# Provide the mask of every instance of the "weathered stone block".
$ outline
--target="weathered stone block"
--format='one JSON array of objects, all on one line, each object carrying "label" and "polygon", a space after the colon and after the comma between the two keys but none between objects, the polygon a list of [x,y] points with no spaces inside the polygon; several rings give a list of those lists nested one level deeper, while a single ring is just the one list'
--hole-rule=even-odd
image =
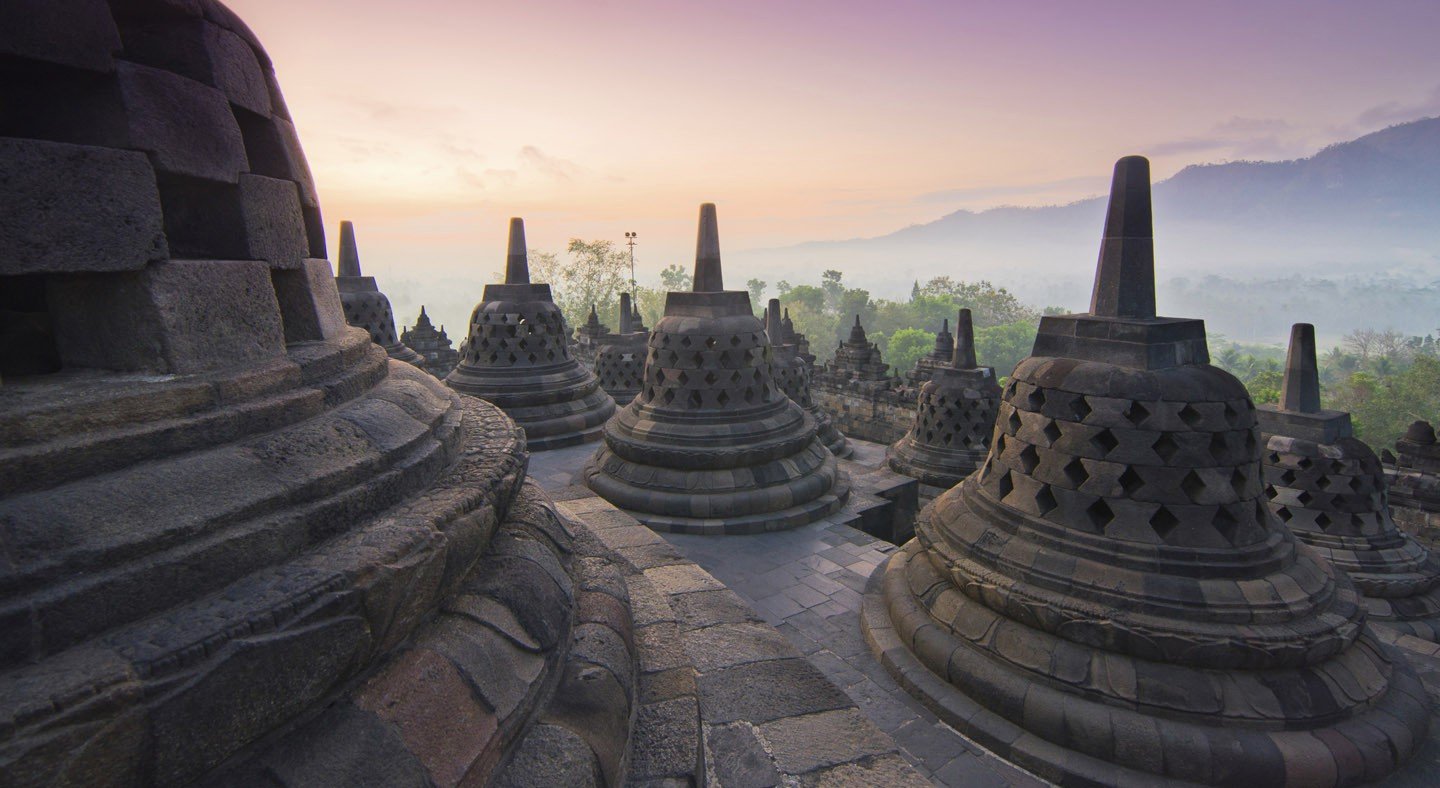
[{"label": "weathered stone block", "polygon": [[122,28],[126,60],[170,71],[219,89],[232,104],[267,116],[271,110],[269,85],[253,49],[234,33],[203,19],[150,19],[128,22]]},{"label": "weathered stone block", "polygon": [[286,342],[314,341],[335,338],[347,328],[329,260],[320,259],[305,259],[297,268],[271,269],[271,277],[279,308]]},{"label": "weathered stone block", "polygon": [[120,49],[120,39],[108,6],[104,0],[75,0],[63,3],[52,0],[6,0],[0,7],[0,55],[39,60],[87,70],[107,72],[114,70],[112,54]]},{"label": "weathered stone block", "polygon": [[298,265],[309,256],[310,246],[300,208],[295,184],[290,181],[243,173],[239,178],[239,192],[241,215],[249,259],[265,260],[277,266],[289,267]]},{"label": "weathered stone block", "polygon": [[123,62],[118,65],[122,100],[127,114],[130,146],[149,153],[158,171],[232,183],[248,166],[242,135],[225,95],[216,89],[167,71]]},{"label": "weathered stone block", "polygon": [[32,140],[0,138],[0,276],[26,273],[135,270],[168,255],[156,177],[143,153]]}]

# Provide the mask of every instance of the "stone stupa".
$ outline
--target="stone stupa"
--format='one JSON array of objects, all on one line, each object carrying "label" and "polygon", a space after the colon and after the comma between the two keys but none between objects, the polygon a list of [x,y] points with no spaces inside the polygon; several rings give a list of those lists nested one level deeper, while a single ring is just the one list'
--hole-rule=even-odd
[{"label": "stone stupa", "polygon": [[1429,422],[1421,420],[1412,423],[1405,434],[1396,444],[1394,467],[1389,472],[1389,500],[1394,518],[1401,527],[1432,548],[1440,547],[1440,445],[1433,427]]},{"label": "stone stupa", "polygon": [[511,218],[510,223],[505,283],[487,285],[471,316],[469,334],[458,365],[445,379],[446,385],[460,393],[484,399],[500,407],[525,430],[529,448],[534,452],[598,440],[604,423],[616,411],[613,399],[601,389],[594,373],[571,355],[565,318],[552,298],[549,284],[530,282],[523,219]]},{"label": "stone stupa", "polygon": [[0,286],[9,304],[53,327],[48,374],[5,374],[0,408],[0,783],[9,786],[354,785],[557,784],[535,765],[545,757],[612,785],[623,783],[638,695],[630,607],[617,562],[589,551],[526,474],[525,440],[513,422],[488,402],[457,395],[417,367],[390,359],[367,331],[346,325],[306,161],[265,51],[242,20],[214,0],[22,3],[0,9],[0,49],[24,82],[8,81],[0,145]]},{"label": "stone stupa", "polygon": [[577,358],[593,367],[601,343],[606,340],[611,333],[609,327],[602,323],[599,318],[596,307],[593,303],[586,321],[574,331],[573,351]]},{"label": "stone stupa", "polygon": [[723,284],[715,205],[701,206],[693,292],[668,292],[664,314],[649,336],[642,392],[605,426],[605,443],[582,471],[582,479],[592,490],[656,530],[696,533],[752,533],[798,527],[839,510],[849,493],[848,481],[832,455],[817,438],[815,421],[780,390],[772,376],[772,350],[765,328],[753,313],[747,291],[725,291]]},{"label": "stone stupa", "polygon": [[919,357],[909,374],[909,382],[915,386],[920,386],[931,379],[933,374],[936,369],[947,367],[951,364],[955,349],[956,337],[949,331],[949,323],[948,318],[943,321],[941,329],[936,335],[933,350]]},{"label": "stone stupa", "polygon": [[1384,469],[1371,447],[1354,437],[1349,412],[1322,410],[1314,330],[1311,324],[1295,324],[1292,331],[1279,404],[1258,406],[1258,419],[1264,445],[1264,477],[1271,508],[1296,536],[1350,576],[1361,595],[1370,620],[1433,642],[1440,633],[1440,560],[1394,524],[1387,502]]},{"label": "stone stupa", "polygon": [[929,504],[917,519],[916,536],[873,576],[862,617],[872,649],[901,682],[951,725],[1009,760],[1059,784],[1153,785],[1168,781],[1214,785],[1346,785],[1379,779],[1407,760],[1425,735],[1430,713],[1425,691],[1408,663],[1371,631],[1352,582],[1294,536],[1273,514],[1265,497],[1255,410],[1240,381],[1210,364],[1201,320],[1156,317],[1148,161],[1128,156],[1116,166],[1090,312],[1042,318],[1032,356],[1019,364],[1003,393],[994,439],[984,468]]},{"label": "stone stupa", "polygon": [[993,368],[978,366],[974,349],[972,316],[970,309],[960,309],[955,334],[951,344],[951,358],[946,366],[932,368],[918,395],[915,419],[910,431],[889,448],[888,464],[892,470],[919,480],[925,485],[949,489],[981,466],[988,453],[1001,393]]},{"label": "stone stupa", "polygon": [[841,459],[849,458],[854,452],[847,439],[834,425],[832,418],[815,402],[812,392],[813,366],[801,353],[793,331],[786,332],[779,305],[779,299],[770,299],[764,317],[767,333],[772,339],[774,375],[777,383],[786,394],[809,413],[817,425],[817,436],[832,454]]},{"label": "stone stupa", "polygon": [[594,370],[602,388],[611,395],[619,407],[627,405],[639,394],[642,387],[649,332],[641,323],[637,329],[637,313],[632,309],[630,293],[622,293],[620,299],[618,333],[605,335],[600,341],[596,352]]},{"label": "stone stupa", "polygon": [[458,363],[459,353],[453,348],[453,344],[443,326],[436,328],[422,305],[420,313],[414,326],[403,330],[401,336],[401,342],[421,356],[423,360],[419,365],[428,372],[438,378],[444,378]]},{"label": "stone stupa", "polygon": [[374,277],[362,275],[353,224],[349,221],[341,221],[339,263],[336,281],[347,324],[367,330],[374,342],[384,348],[390,357],[419,366],[424,366],[424,359],[414,350],[404,344],[397,335],[392,307],[387,296],[380,291]]}]

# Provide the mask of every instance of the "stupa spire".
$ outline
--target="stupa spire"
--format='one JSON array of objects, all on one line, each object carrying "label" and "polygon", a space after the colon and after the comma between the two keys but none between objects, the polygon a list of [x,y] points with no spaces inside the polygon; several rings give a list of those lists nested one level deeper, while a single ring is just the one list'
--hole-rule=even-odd
[{"label": "stupa spire", "polygon": [[356,277],[362,276],[353,224],[350,220],[341,221],[341,232],[338,270],[337,275]]},{"label": "stupa spire", "polygon": [[765,324],[767,333],[772,345],[783,344],[781,322],[781,313],[780,302],[778,298],[773,298],[768,301]]},{"label": "stupa spire", "polygon": [[704,203],[700,208],[697,247],[692,289],[695,292],[716,292],[724,290],[718,234],[716,207],[713,203]]},{"label": "stupa spire", "polygon": [[1282,410],[1306,413],[1318,413],[1321,409],[1320,390],[1314,331],[1313,325],[1306,323],[1293,324],[1288,351],[1279,405]]},{"label": "stupa spire", "polygon": [[1150,319],[1156,316],[1153,236],[1149,161],[1142,156],[1128,156],[1119,160],[1115,166],[1107,215],[1089,313],[1096,316],[1141,319]]},{"label": "stupa spire", "polygon": [[951,365],[954,369],[974,369],[978,366],[974,344],[973,323],[971,310],[967,308],[961,308],[958,314],[954,339],[954,348]]},{"label": "stupa spire", "polygon": [[523,218],[510,218],[505,284],[530,284],[527,250]]},{"label": "stupa spire", "polygon": [[620,295],[619,324],[619,330],[621,334],[627,334],[632,332],[633,328],[633,314],[632,310],[631,297],[629,293],[623,293]]}]

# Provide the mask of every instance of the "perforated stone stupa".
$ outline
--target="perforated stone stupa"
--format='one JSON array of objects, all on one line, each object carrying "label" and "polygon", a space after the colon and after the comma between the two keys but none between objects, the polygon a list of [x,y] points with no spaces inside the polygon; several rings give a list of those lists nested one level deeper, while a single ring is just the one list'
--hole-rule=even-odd
[{"label": "perforated stone stupa", "polygon": [[811,391],[813,368],[810,362],[802,356],[793,331],[786,333],[778,299],[771,299],[764,314],[767,335],[775,338],[772,345],[773,353],[772,357],[775,380],[787,396],[806,410],[816,422],[818,438],[838,458],[849,458],[854,452],[845,436],[836,429],[830,416],[821,409],[814,399]]},{"label": "perforated stone stupa", "polygon": [[615,412],[615,402],[600,386],[594,373],[571,355],[568,330],[562,313],[553,301],[549,284],[530,282],[523,219],[512,218],[510,225],[505,283],[486,285],[481,301],[472,312],[468,337],[458,366],[444,380],[455,391],[495,403],[525,430],[529,449],[538,451],[598,440],[605,421]]},{"label": "perforated stone stupa", "polygon": [[390,359],[366,331],[347,326],[321,234],[313,186],[268,57],[244,22],[214,1],[21,2],[0,5],[4,108],[0,120],[0,290],[53,331],[50,374],[5,374],[0,403],[0,782],[8,786],[340,785],[549,784],[525,755],[536,750],[615,784],[622,782],[638,694],[627,588],[609,557],[589,554],[526,477],[525,440],[512,421],[486,401],[456,395],[422,370]]},{"label": "perforated stone stupa", "polygon": [[815,420],[783,393],[772,376],[772,351],[764,325],[754,316],[747,292],[724,290],[714,204],[701,206],[693,292],[669,292],[664,315],[649,335],[643,390],[605,426],[605,443],[581,472],[585,485],[654,529],[698,533],[747,533],[797,527],[837,511],[848,495],[848,483],[831,454],[817,438]]},{"label": "perforated stone stupa", "polygon": [[640,392],[643,387],[644,364],[647,353],[648,330],[637,319],[632,307],[630,294],[625,293],[621,295],[619,310],[619,333],[604,336],[599,342],[595,360],[595,374],[599,378],[601,387],[611,396],[620,407],[629,404]]},{"label": "perforated stone stupa", "polygon": [[974,347],[971,310],[961,309],[958,316],[955,337],[950,341],[951,358],[946,366],[933,368],[919,392],[914,424],[904,437],[889,448],[888,464],[892,469],[934,487],[950,488],[980,467],[988,453],[1001,393],[992,367],[978,367]]},{"label": "perforated stone stupa", "polygon": [[574,355],[583,362],[593,366],[601,343],[607,339],[611,333],[610,328],[601,322],[595,305],[592,304],[587,321],[574,331],[574,342],[572,346]]},{"label": "perforated stone stupa", "polygon": [[916,360],[915,364],[909,375],[911,384],[917,386],[921,385],[931,379],[934,370],[950,366],[955,349],[955,338],[949,330],[949,322],[946,318],[942,324],[941,330],[937,333],[933,349]]},{"label": "perforated stone stupa", "polygon": [[353,224],[343,220],[341,227],[339,266],[336,280],[346,320],[350,325],[365,329],[375,343],[386,349],[390,357],[422,367],[424,359],[415,351],[402,343],[397,335],[392,307],[387,297],[379,289],[375,277],[362,275]]},{"label": "perforated stone stupa", "polygon": [[1440,562],[1423,546],[1397,528],[1387,505],[1383,465],[1370,447],[1354,437],[1349,413],[1322,409],[1313,325],[1296,323],[1292,331],[1280,403],[1259,406],[1259,424],[1264,445],[1264,477],[1272,511],[1300,539],[1350,576],[1361,595],[1370,620],[1434,642],[1440,634]]},{"label": "perforated stone stupa", "polygon": [[1394,518],[1400,526],[1432,548],[1440,547],[1440,443],[1431,424],[1425,421],[1415,421],[1396,445],[1396,458],[1393,470],[1389,476],[1389,500]]},{"label": "perforated stone stupa", "polygon": [[1019,364],[1004,391],[993,443],[983,469],[938,498],[917,517],[916,535],[873,579],[863,615],[868,639],[884,663],[947,722],[1009,759],[1061,784],[1154,785],[1163,779],[1211,785],[1345,785],[1382,778],[1407,759],[1426,732],[1430,703],[1410,666],[1367,627],[1361,599],[1348,579],[1303,544],[1273,515],[1265,497],[1255,411],[1241,382],[1209,363],[1203,321],[1156,317],[1147,160],[1131,156],[1117,163],[1090,313],[1043,317],[1032,356]]},{"label": "perforated stone stupa", "polygon": [[401,336],[401,342],[421,356],[423,360],[420,366],[431,374],[439,378],[444,378],[458,363],[459,353],[453,348],[453,344],[443,326],[436,328],[422,305],[420,313],[414,326],[403,330]]}]

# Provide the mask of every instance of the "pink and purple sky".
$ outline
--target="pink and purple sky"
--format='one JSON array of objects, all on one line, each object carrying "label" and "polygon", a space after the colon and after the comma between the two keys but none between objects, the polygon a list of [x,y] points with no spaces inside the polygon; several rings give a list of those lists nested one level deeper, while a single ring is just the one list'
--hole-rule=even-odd
[{"label": "pink and purple sky", "polygon": [[531,246],[560,252],[569,237],[621,239],[625,230],[639,231],[642,282],[670,262],[691,262],[696,205],[717,201],[727,253],[815,240],[880,235],[960,208],[1063,203],[1104,191],[1113,159],[1130,152],[1150,155],[1157,180],[1196,162],[1292,158],[1388,125],[1440,112],[1440,3],[1433,0],[1295,0],[963,2],[729,0],[472,2],[465,0],[228,0],[267,45],[302,136],[331,232],[342,217],[356,221],[368,273],[400,275],[431,271],[486,278],[501,267],[507,216],[526,216]]}]

